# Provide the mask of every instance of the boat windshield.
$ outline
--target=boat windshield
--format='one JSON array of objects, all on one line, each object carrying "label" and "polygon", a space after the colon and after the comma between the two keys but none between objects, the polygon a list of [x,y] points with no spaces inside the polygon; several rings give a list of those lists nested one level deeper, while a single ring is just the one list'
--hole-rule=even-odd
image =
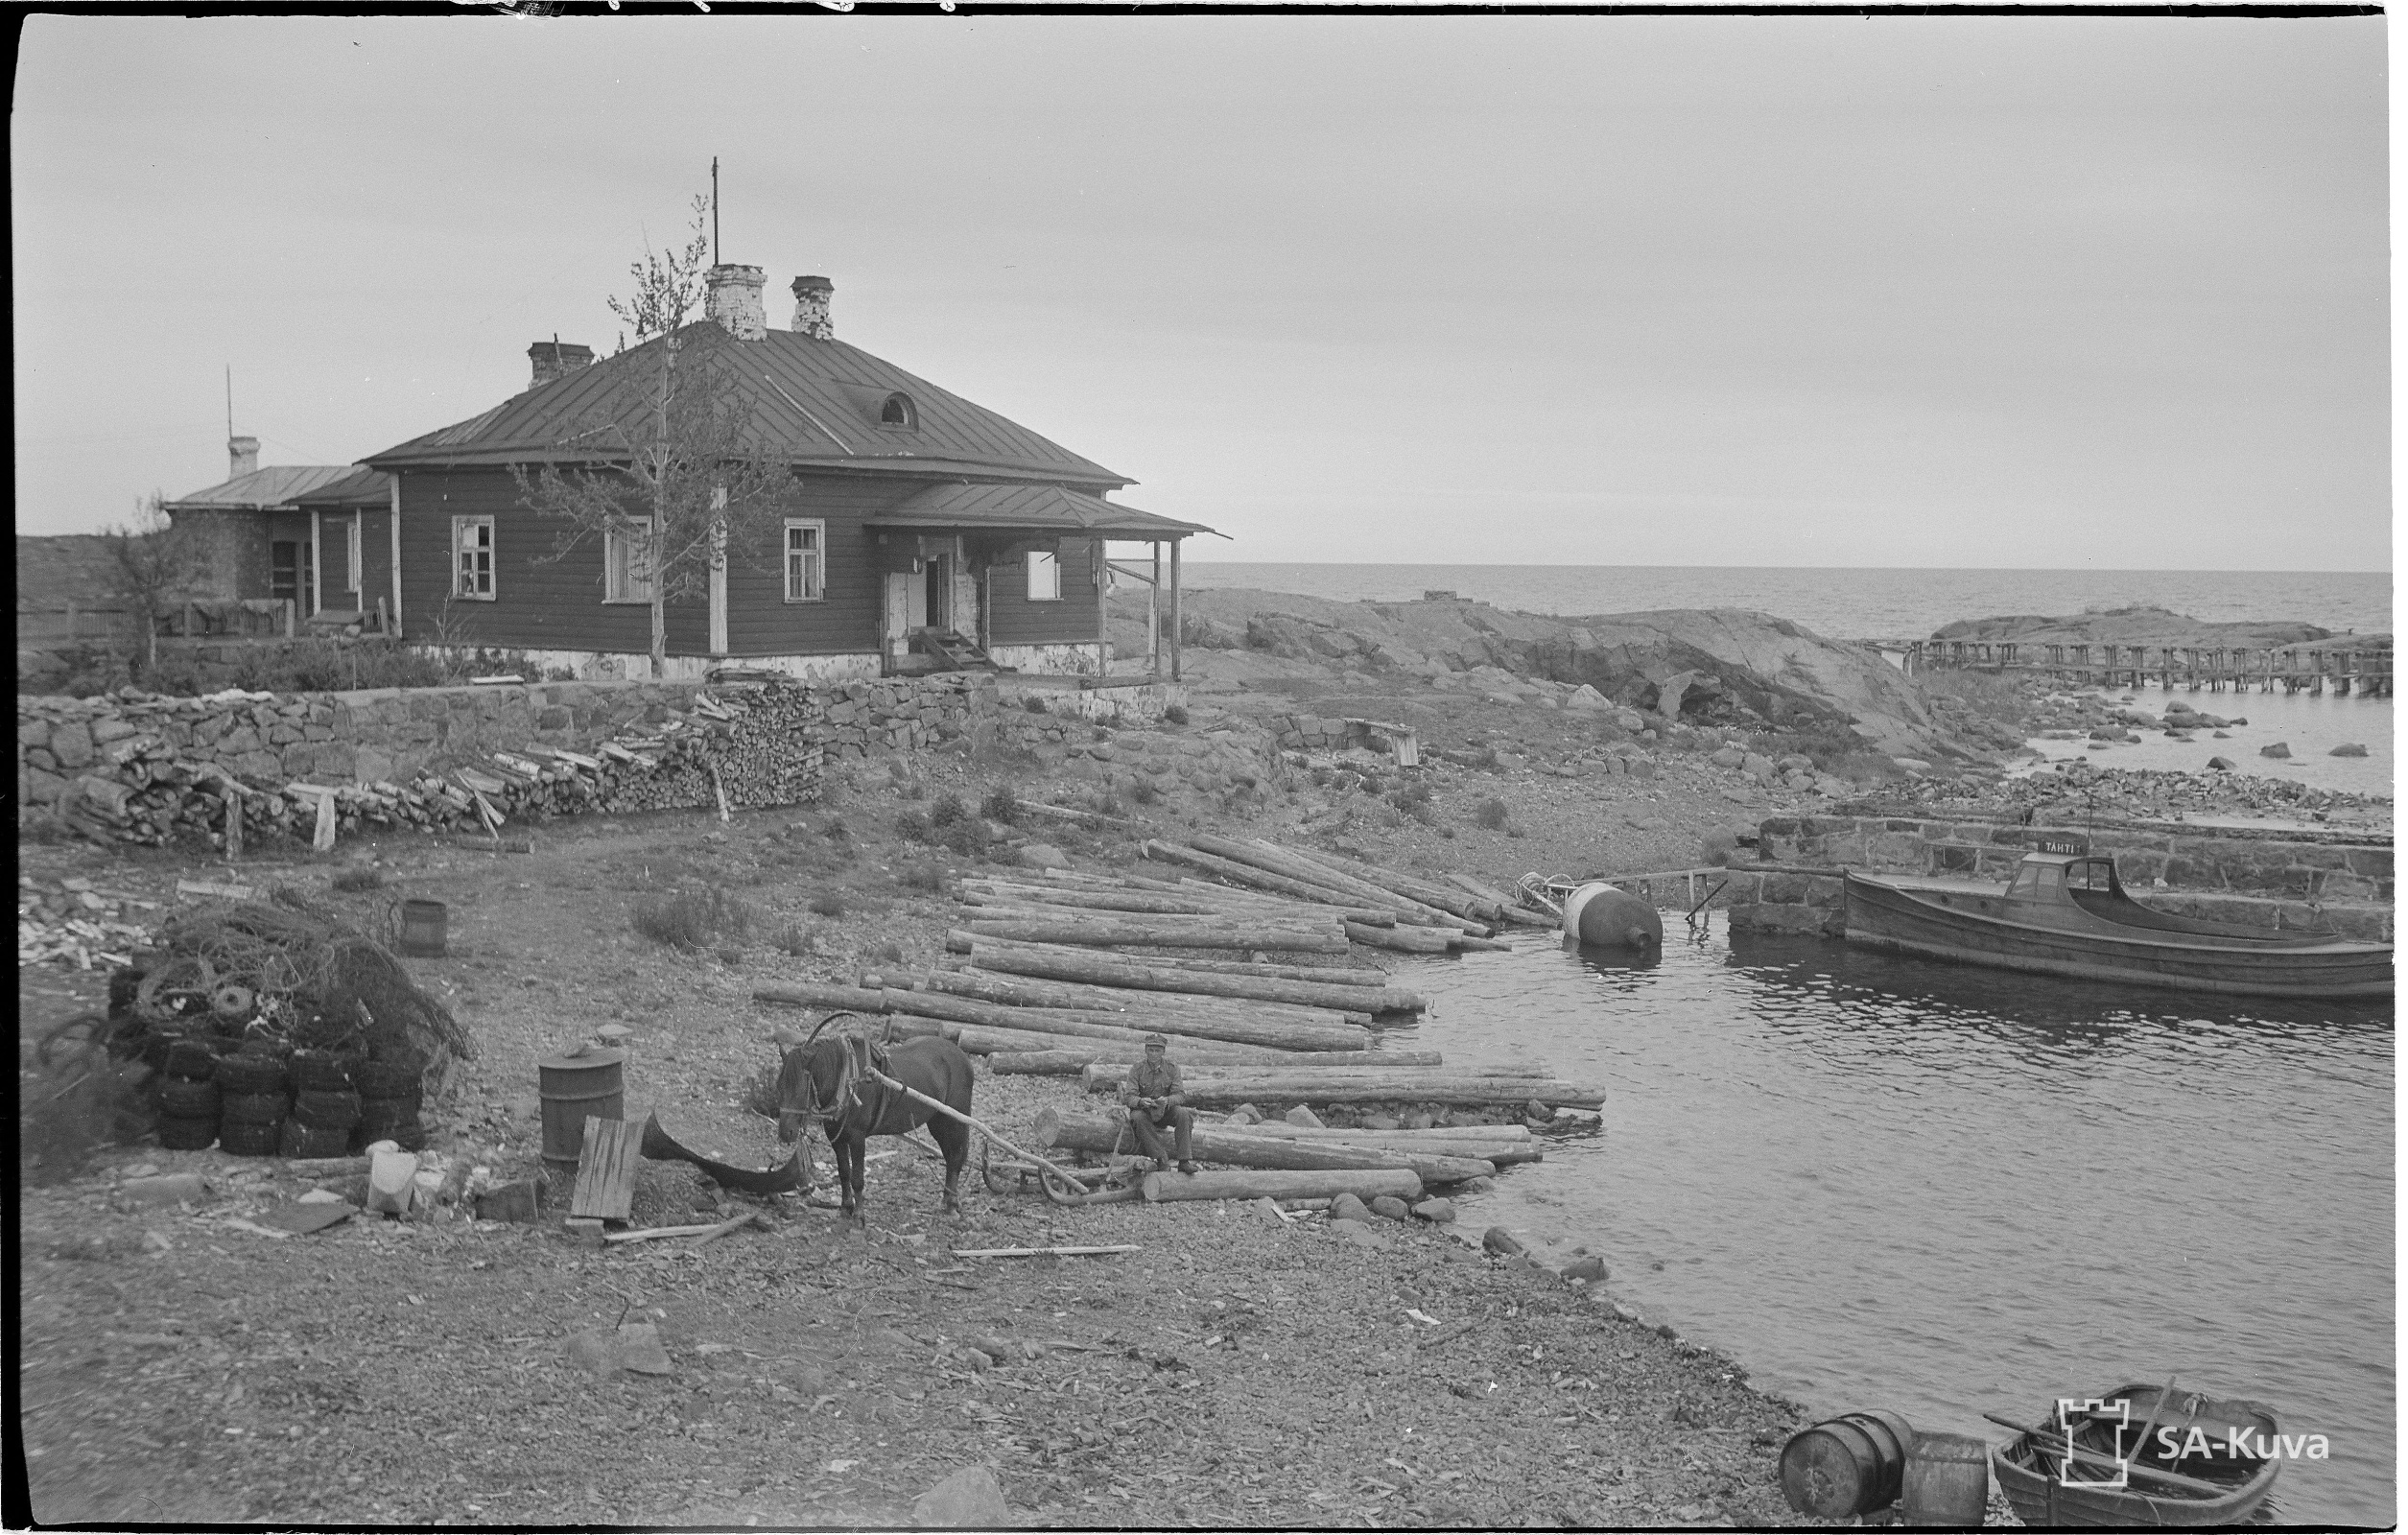
[{"label": "boat windshield", "polygon": [[2113,862],[2106,859],[2090,859],[2066,865],[2065,871],[2066,884],[2073,889],[2106,892],[2114,888]]},{"label": "boat windshield", "polygon": [[2025,863],[2018,869],[2008,891],[2009,898],[2037,899],[2052,894],[2065,884],[2065,871],[2062,865],[2051,863]]}]

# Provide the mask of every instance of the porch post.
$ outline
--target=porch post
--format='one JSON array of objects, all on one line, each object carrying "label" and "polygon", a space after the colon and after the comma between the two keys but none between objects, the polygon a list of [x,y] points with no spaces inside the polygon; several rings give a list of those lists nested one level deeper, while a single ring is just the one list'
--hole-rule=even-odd
[{"label": "porch post", "polygon": [[1159,611],[1163,567],[1162,547],[1160,539],[1150,540],[1152,555],[1152,579],[1149,582],[1147,607],[1148,629],[1146,652],[1149,677],[1160,673],[1160,624]]},{"label": "porch post", "polygon": [[1180,591],[1180,570],[1181,541],[1173,538],[1170,549],[1169,589],[1170,593],[1169,612],[1170,627],[1170,678],[1175,683],[1181,679]]},{"label": "porch post", "polygon": [[391,602],[390,635],[397,640],[402,636],[401,609],[402,569],[401,497],[400,476],[397,471],[390,476],[390,536]]},{"label": "porch post", "polygon": [[320,542],[320,513],[313,509],[310,514],[310,554],[311,575],[307,595],[308,614],[314,617],[322,607],[322,554]]}]

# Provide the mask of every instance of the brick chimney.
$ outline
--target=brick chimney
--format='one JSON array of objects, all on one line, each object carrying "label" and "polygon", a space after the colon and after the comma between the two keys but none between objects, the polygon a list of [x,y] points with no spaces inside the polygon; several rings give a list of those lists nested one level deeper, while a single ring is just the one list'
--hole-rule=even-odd
[{"label": "brick chimney", "polygon": [[555,336],[552,341],[540,341],[531,345],[529,355],[531,365],[531,388],[538,388],[592,364],[594,357],[592,349],[581,344],[560,342]]},{"label": "brick chimney", "polygon": [[762,294],[766,280],[762,267],[720,263],[710,268],[706,274],[707,293],[706,315],[740,340],[754,341],[766,338],[767,324]]},{"label": "brick chimney", "polygon": [[804,275],[793,280],[792,291],[796,304],[791,329],[796,333],[830,341],[834,339],[831,313],[833,284],[825,276]]},{"label": "brick chimney", "polygon": [[230,468],[229,479],[235,479],[256,471],[259,466],[259,440],[253,437],[232,437],[228,443]]}]

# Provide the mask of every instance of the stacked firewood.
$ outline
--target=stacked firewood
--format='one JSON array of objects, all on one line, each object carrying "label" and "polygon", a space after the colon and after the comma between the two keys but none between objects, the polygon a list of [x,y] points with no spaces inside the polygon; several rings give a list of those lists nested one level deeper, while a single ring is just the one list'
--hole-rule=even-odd
[{"label": "stacked firewood", "polygon": [[331,786],[294,784],[271,789],[245,782],[215,764],[183,758],[162,736],[147,733],[114,742],[106,749],[118,777],[86,775],[60,804],[60,815],[95,838],[153,845],[202,838],[225,847],[228,813],[238,815],[244,841],[269,833],[308,838],[318,825],[320,799],[331,799],[338,837],[371,828],[497,832],[505,822],[590,813],[797,804],[816,799],[825,761],[801,688],[773,686],[750,690],[749,697],[698,698],[692,713],[673,711],[660,723],[622,734],[589,753],[534,745],[489,753],[482,762],[411,779]]}]

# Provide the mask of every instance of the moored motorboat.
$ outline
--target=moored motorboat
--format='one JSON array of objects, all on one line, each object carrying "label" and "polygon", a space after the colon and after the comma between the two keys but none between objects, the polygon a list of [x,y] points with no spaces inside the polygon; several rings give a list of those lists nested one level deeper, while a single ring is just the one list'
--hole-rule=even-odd
[{"label": "moored motorboat", "polygon": [[1952,879],[1918,879],[1845,874],[1845,937],[1853,944],[2013,970],[2200,991],[2305,998],[2382,997],[2393,994],[2393,945],[2344,940],[2330,933],[2279,932],[2181,916],[2146,907],[2124,892],[2112,858],[2068,850],[2026,854],[2006,887]]},{"label": "moored motorboat", "polygon": [[2018,1430],[2014,1441],[1992,1451],[1994,1475],[2011,1505],[2025,1524],[2055,1527],[2213,1526],[2246,1523],[2267,1503],[2281,1461],[2262,1452],[2280,1432],[2274,1409],[2255,1402],[2229,1401],[2143,1384],[2132,1384],[2084,1400],[2069,1412],[2061,1404],[2042,1426],[2027,1426],[1992,1414],[1991,1421]]}]

